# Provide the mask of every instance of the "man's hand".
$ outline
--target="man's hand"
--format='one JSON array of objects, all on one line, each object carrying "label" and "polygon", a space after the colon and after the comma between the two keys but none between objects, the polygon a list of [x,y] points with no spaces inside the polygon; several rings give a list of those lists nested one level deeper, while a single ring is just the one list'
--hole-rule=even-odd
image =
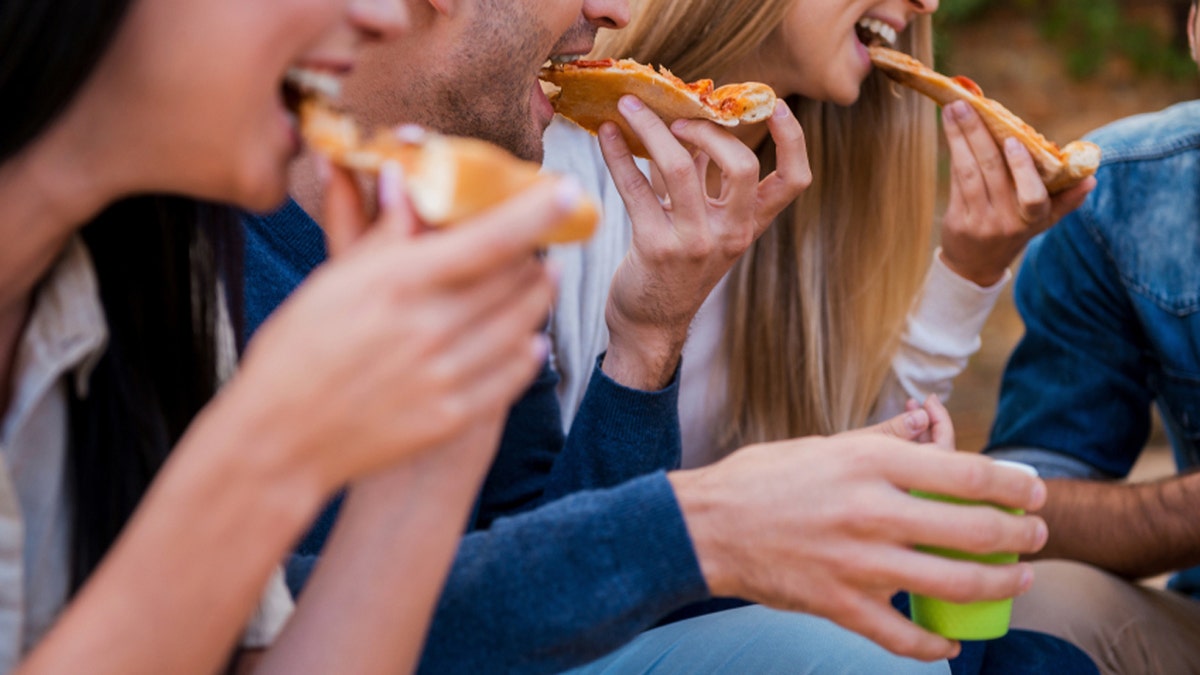
[{"label": "man's hand", "polygon": [[820,615],[869,638],[895,653],[925,660],[953,657],[958,651],[956,643],[921,629],[891,608],[890,598],[901,589],[959,602],[1007,598],[1027,591],[1033,581],[1029,564],[995,566],[950,559],[914,550],[917,544],[980,553],[1038,551],[1048,539],[1045,523],[1035,516],[1016,516],[988,507],[959,505],[910,496],[909,490],[920,490],[1029,510],[1039,509],[1045,498],[1045,485],[1039,480],[975,454],[955,453],[875,435],[850,434],[831,438],[815,438],[746,447],[713,466],[670,474],[706,579],[713,595],[741,597],[775,607]]},{"label": "man's hand", "polygon": [[802,131],[786,104],[779,102],[768,128],[777,145],[777,170],[760,181],[760,165],[753,151],[723,128],[707,121],[679,120],[668,129],[659,117],[635,98],[626,96],[619,104],[623,115],[651,154],[666,191],[662,198],[638,167],[615,124],[605,124],[600,131],[601,149],[633,223],[633,246],[615,274],[605,314],[611,339],[603,370],[620,383],[636,388],[656,389],[666,385],[677,366],[691,320],[713,288],[784,207],[799,196],[812,181]]}]

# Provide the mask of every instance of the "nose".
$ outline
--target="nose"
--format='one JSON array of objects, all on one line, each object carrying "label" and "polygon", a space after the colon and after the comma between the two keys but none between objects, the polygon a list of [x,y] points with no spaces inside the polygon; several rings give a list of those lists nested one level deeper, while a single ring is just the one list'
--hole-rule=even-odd
[{"label": "nose", "polygon": [[630,20],[630,8],[628,0],[585,0],[583,8],[583,14],[590,24],[599,28],[618,29],[626,27]]},{"label": "nose", "polygon": [[931,14],[937,11],[939,4],[939,0],[909,0],[910,4],[916,9],[918,13],[925,14]]},{"label": "nose", "polygon": [[381,40],[393,39],[403,34],[409,27],[409,14],[407,5],[404,0],[350,0],[347,10],[349,19],[355,29],[370,39]]}]

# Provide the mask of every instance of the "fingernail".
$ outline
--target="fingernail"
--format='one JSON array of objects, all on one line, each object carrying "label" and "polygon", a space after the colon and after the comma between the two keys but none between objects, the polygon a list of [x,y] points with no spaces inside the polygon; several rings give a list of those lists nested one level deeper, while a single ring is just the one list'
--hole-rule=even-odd
[{"label": "fingernail", "polygon": [[534,336],[532,350],[535,360],[539,362],[544,362],[549,356],[551,345],[549,337],[542,333]]},{"label": "fingernail", "polygon": [[583,197],[583,190],[581,185],[575,177],[571,176],[565,176],[559,179],[556,188],[556,204],[564,211],[571,211],[576,207]]},{"label": "fingernail", "polygon": [[427,135],[427,130],[422,126],[415,124],[404,124],[395,128],[393,133],[395,138],[403,143],[414,144],[421,143]]},{"label": "fingernail", "polygon": [[1045,546],[1048,541],[1048,527],[1044,521],[1040,521],[1037,525],[1036,536],[1036,540],[1037,550],[1041,550]]},{"label": "fingernail", "polygon": [[955,101],[950,104],[947,109],[951,118],[956,121],[960,121],[966,118],[967,114],[968,105],[961,101]]},{"label": "fingernail", "polygon": [[315,156],[315,170],[319,183],[323,186],[328,184],[331,178],[332,172],[332,168],[330,160],[326,155],[318,153]]},{"label": "fingernail", "polygon": [[401,187],[403,180],[403,169],[397,161],[389,160],[384,162],[381,168],[379,179],[379,200],[382,207],[388,209],[397,207],[402,202]]},{"label": "fingernail", "polygon": [[905,416],[905,423],[908,430],[914,432],[924,430],[929,424],[929,418],[927,412],[923,410],[918,410],[910,413]]},{"label": "fingernail", "polygon": [[671,130],[676,133],[684,131],[690,124],[690,121],[686,119],[679,119],[671,124]]},{"label": "fingernail", "polygon": [[602,135],[609,140],[615,140],[619,134],[619,129],[615,123],[607,122],[602,125],[600,130]]},{"label": "fingernail", "polygon": [[1020,593],[1024,593],[1030,590],[1034,582],[1034,573],[1032,567],[1026,564],[1022,570],[1020,580],[1020,586],[1021,590]]},{"label": "fingernail", "polygon": [[640,100],[633,96],[625,96],[620,99],[619,104],[624,111],[629,112],[636,112],[644,109],[644,105]]},{"label": "fingernail", "polygon": [[1044,482],[1040,480],[1036,480],[1033,490],[1031,494],[1031,498],[1035,504],[1043,504],[1046,497],[1046,487]]},{"label": "fingernail", "polygon": [[782,119],[787,117],[791,114],[790,107],[782,100],[777,100],[773,115],[777,119]]},{"label": "fingernail", "polygon": [[1006,153],[1010,154],[1010,155],[1019,153],[1019,149],[1021,148],[1021,143],[1014,137],[1010,137],[1005,140],[1004,146]]},{"label": "fingernail", "polygon": [[553,284],[557,286],[561,280],[563,275],[562,264],[555,260],[548,260],[544,263],[546,275]]}]

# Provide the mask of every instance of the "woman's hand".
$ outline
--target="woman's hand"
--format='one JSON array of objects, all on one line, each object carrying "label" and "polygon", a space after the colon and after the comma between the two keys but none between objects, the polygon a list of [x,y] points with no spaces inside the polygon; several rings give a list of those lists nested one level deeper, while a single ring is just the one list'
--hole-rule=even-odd
[{"label": "woman's hand", "polygon": [[980,286],[991,286],[1002,279],[1006,270],[1032,237],[1049,228],[1064,216],[1080,206],[1095,184],[1094,177],[1055,196],[1049,195],[1026,148],[1014,139],[1005,142],[1003,153],[976,112],[964,102],[954,102],[943,109],[943,120],[951,155],[951,192],[942,230],[942,260],[952,271]]},{"label": "woman's hand", "polygon": [[555,291],[551,273],[536,255],[536,241],[556,224],[582,196],[576,183],[543,183],[473,221],[415,236],[417,225],[403,192],[398,166],[392,164],[380,176],[380,216],[369,228],[359,212],[350,176],[334,173],[326,201],[326,218],[334,259],[319,268],[260,330],[248,348],[243,367],[229,389],[247,410],[242,417],[289,458],[317,470],[322,484],[330,488],[449,440],[475,424],[501,419],[543,362],[548,348],[541,331]]},{"label": "woman's hand", "polygon": [[[602,152],[633,222],[632,247],[614,277],[605,314],[612,339],[604,369],[611,374],[628,352],[636,363],[669,378],[693,317],[714,287],[748,247],[812,181],[802,130],[786,105],[780,101],[768,125],[777,146],[777,171],[760,180],[760,165],[753,151],[723,128],[708,121],[678,120],[668,129],[661,119],[634,97],[625,97],[620,104],[621,112],[650,153],[666,194],[662,199],[636,164],[621,134],[613,124],[604,124],[599,133]],[[710,164],[718,168],[710,183]]]},{"label": "woman's hand", "polygon": [[955,433],[949,412],[936,395],[930,394],[923,405],[913,399],[906,401],[905,412],[879,423],[870,426],[843,432],[840,436],[855,436],[873,434],[880,434],[902,440],[929,444],[952,451],[956,449]]}]

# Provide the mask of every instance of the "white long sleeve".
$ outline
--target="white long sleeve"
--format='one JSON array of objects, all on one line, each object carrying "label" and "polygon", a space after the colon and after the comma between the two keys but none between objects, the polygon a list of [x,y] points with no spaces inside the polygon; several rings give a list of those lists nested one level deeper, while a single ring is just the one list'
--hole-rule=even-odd
[{"label": "white long sleeve", "polygon": [[906,399],[913,398],[921,401],[931,394],[936,394],[945,401],[952,390],[953,379],[963,372],[970,358],[981,346],[980,334],[987,319],[1012,276],[1007,270],[1002,279],[992,286],[981,287],[955,273],[942,262],[939,249],[928,272],[919,303],[907,319],[905,331],[898,350],[892,362],[892,375],[885,383],[870,419],[872,423],[884,420],[903,411]]}]

